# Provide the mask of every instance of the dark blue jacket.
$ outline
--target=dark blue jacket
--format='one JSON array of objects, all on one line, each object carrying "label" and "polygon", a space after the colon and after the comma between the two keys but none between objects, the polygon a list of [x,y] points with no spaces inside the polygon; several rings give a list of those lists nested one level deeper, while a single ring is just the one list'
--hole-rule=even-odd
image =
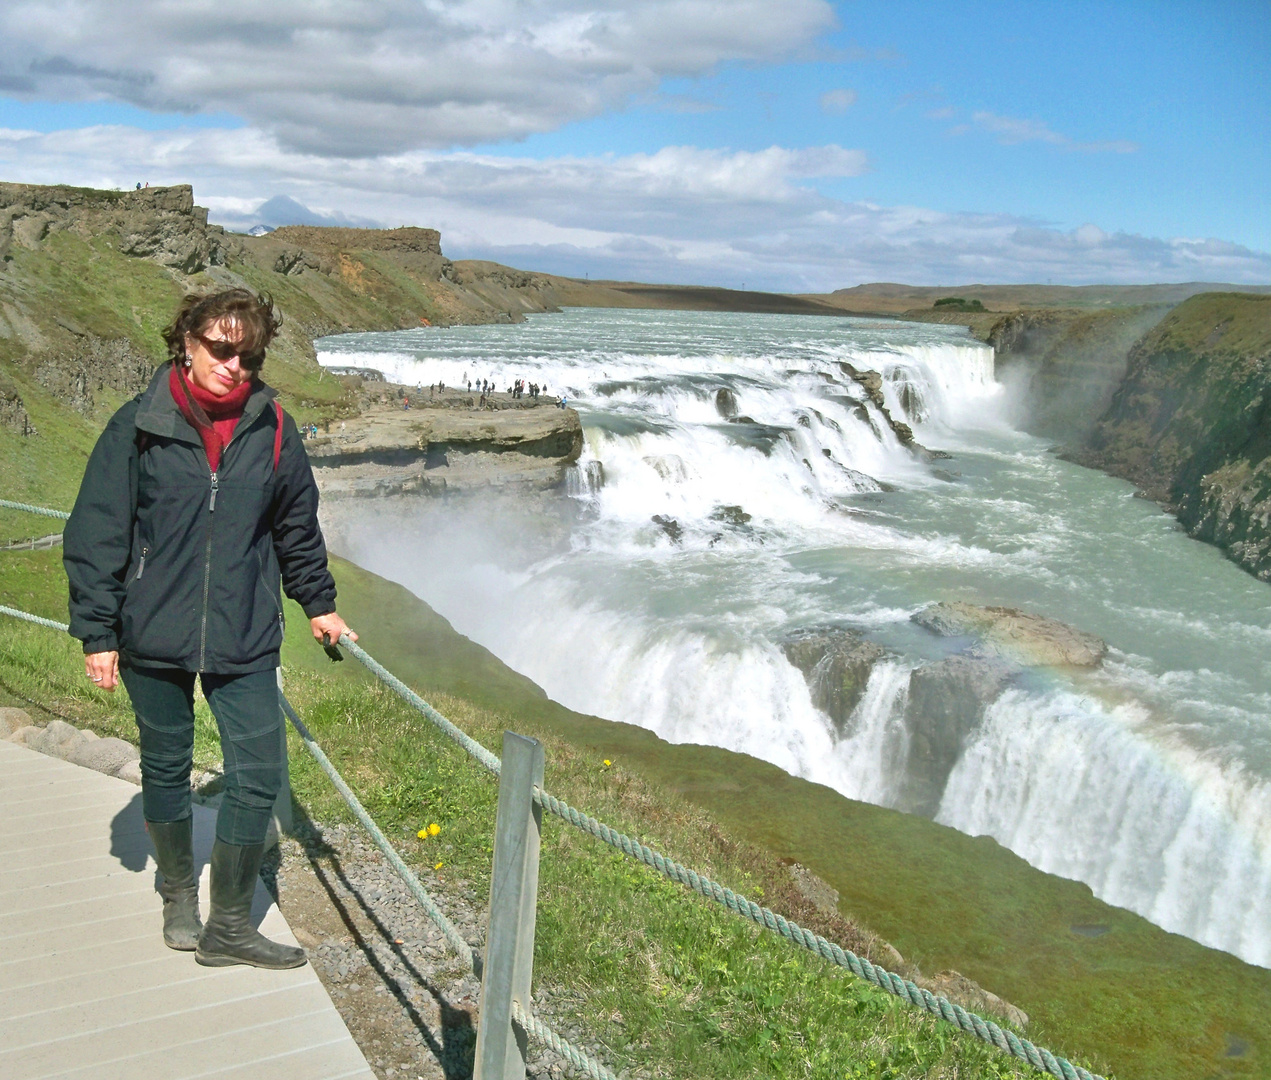
[{"label": "dark blue jacket", "polygon": [[64,538],[64,563],[70,586],[70,633],[83,642],[85,653],[119,649],[123,663],[235,675],[277,666],[284,631],[279,583],[310,618],[335,611],[336,592],[317,518],[318,492],[295,422],[283,412],[283,436],[277,469],[273,463],[278,417],[273,390],[257,380],[214,475],[198,435],[179,410],[169,390],[169,367],[161,365],[146,391],[117,411],[94,447]]}]

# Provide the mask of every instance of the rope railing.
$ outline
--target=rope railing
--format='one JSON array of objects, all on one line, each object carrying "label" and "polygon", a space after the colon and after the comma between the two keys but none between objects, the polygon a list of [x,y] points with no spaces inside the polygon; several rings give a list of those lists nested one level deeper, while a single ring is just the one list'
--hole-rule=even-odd
[{"label": "rope railing", "polygon": [[480,976],[480,957],[438,906],[378,827],[318,744],[287,698],[280,689],[279,698],[284,712],[309,752],[336,788],[359,822],[367,832],[411,893],[443,935],[453,951],[460,957],[468,968]]},{"label": "rope railing", "polygon": [[[928,990],[859,956],[657,852],[536,787],[533,800],[550,813],[739,916],[765,928],[887,992],[1059,1080],[1101,1080],[1105,1079]],[[280,694],[284,709],[305,744],[398,873],[428,913],[461,957],[476,972],[481,960],[436,905],[373,822],[321,750],[286,699]],[[496,777],[502,766],[498,756],[451,722],[346,635],[339,642],[379,679]],[[549,1027],[526,1015],[514,1004],[514,1018],[526,1031],[559,1052],[557,1044],[580,1056],[578,1062],[569,1054],[561,1054],[597,1080],[612,1080],[605,1067],[555,1034],[541,1036],[536,1029],[551,1033]],[[69,626],[0,605],[0,612],[54,629],[67,630]],[[57,515],[61,513],[0,500],[0,505]]]},{"label": "rope railing", "polygon": [[805,949],[917,1007],[951,1023],[970,1034],[1062,1080],[1104,1080],[1099,1076],[1071,1063],[942,997],[934,994],[807,929],[631,839],[547,793],[536,789],[535,799],[544,809],[676,882],[686,886],[740,916],[777,933],[790,942]]},{"label": "rope railing", "polygon": [[[308,750],[398,875],[468,969],[480,979],[482,966],[480,953],[463,938],[459,931],[439,907],[379,828],[325,754],[285,695],[280,690],[279,697],[283,710]],[[614,1074],[593,1057],[570,1043],[537,1017],[527,1014],[513,1001],[513,1019],[529,1035],[540,1041],[595,1080],[616,1080]]]},{"label": "rope railing", "polygon": [[[480,953],[469,944],[423,886],[379,828],[324,752],[285,695],[279,691],[280,705],[305,746],[400,878],[468,970],[480,978],[482,970]],[[615,1074],[590,1054],[572,1044],[539,1018],[527,1013],[514,1000],[511,1019],[529,1035],[549,1048],[593,1080],[617,1080]],[[66,632],[70,626],[0,604],[0,613],[34,624]]]},{"label": "rope railing", "polygon": [[[1094,1074],[939,995],[934,994],[762,906],[739,895],[711,879],[660,854],[536,787],[534,801],[557,817],[744,918],[774,932],[795,945],[813,953],[934,1016],[1060,1080],[1105,1080]],[[499,774],[499,758],[448,720],[343,634],[339,642],[384,682],[493,773]]]},{"label": "rope railing", "polygon": [[44,618],[16,609],[2,605],[0,605],[0,613],[22,620],[52,629],[69,632],[69,624]]},{"label": "rope railing", "polygon": [[512,1020],[530,1035],[578,1068],[582,1069],[592,1080],[618,1080],[613,1073],[589,1054],[571,1044],[560,1036],[538,1018],[525,1012],[517,1001],[512,1001]]},{"label": "rope railing", "polygon": [[499,757],[459,728],[424,700],[408,686],[380,664],[346,634],[342,634],[339,641],[348,651],[384,683],[424,716],[449,738],[460,746],[479,763],[496,777],[500,775],[501,765]]},{"label": "rope railing", "polygon": [[0,508],[12,509],[63,520],[69,520],[70,514],[65,512],[18,502],[0,499]]}]

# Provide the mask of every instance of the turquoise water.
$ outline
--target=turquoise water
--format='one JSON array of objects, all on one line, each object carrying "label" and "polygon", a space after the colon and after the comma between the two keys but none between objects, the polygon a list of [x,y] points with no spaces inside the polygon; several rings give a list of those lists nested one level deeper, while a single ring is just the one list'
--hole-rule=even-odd
[{"label": "turquoise water", "polygon": [[[910,669],[948,647],[910,622],[910,614],[939,599],[1016,606],[1060,619],[1105,638],[1112,650],[1101,671],[1075,676],[1044,675],[1010,691],[991,707],[949,778],[937,819],[973,834],[989,833],[1042,869],[1087,881],[1102,898],[1256,963],[1271,963],[1271,592],[1117,480],[1060,460],[1045,443],[1014,428],[1017,407],[993,377],[993,353],[957,328],[870,320],[698,313],[571,310],[514,325],[347,335],[319,343],[323,363],[373,366],[406,383],[526,377],[568,396],[583,417],[588,446],[556,510],[494,498],[455,503],[394,500],[340,519],[335,541],[360,562],[403,583],[567,706],[644,726],[673,741],[705,742],[747,752],[856,798],[891,805],[909,752],[903,712]],[[832,622],[858,627],[888,648],[846,735],[836,735],[776,643],[790,630]],[[927,463],[903,448],[840,361],[880,372],[890,413],[911,423],[920,442],[953,456]],[[744,423],[728,423],[716,399],[727,388]],[[653,516],[674,519],[682,532],[676,543]]]}]

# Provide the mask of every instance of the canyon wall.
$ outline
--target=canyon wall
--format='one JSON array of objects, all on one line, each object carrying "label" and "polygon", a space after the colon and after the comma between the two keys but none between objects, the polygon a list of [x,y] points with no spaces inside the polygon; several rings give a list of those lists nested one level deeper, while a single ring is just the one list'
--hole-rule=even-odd
[{"label": "canyon wall", "polygon": [[1192,536],[1218,545],[1237,563],[1264,581],[1271,581],[1271,297],[1236,293],[1200,294],[1181,304],[1130,350],[1126,375],[1105,411],[1074,459],[1131,480],[1150,496],[1173,509]]},{"label": "canyon wall", "polygon": [[1236,563],[1265,581],[1271,576],[1271,295],[1212,291],[1193,296],[1172,308],[1156,305],[1089,312],[1066,310],[1026,311],[1000,317],[984,335],[996,349],[998,377],[1013,391],[1017,423],[1026,430],[1059,441],[1068,458],[1126,479],[1176,515],[1192,536],[1221,547]]}]

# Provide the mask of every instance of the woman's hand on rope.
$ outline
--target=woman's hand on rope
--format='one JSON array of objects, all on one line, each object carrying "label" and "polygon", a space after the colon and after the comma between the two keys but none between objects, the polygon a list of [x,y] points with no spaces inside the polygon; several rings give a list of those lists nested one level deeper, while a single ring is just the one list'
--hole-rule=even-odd
[{"label": "woman's hand on rope", "polygon": [[113,651],[102,652],[85,654],[85,662],[86,674],[96,687],[109,692],[113,692],[119,680],[118,651]]},{"label": "woman's hand on rope", "polygon": [[313,636],[319,643],[325,646],[337,644],[342,634],[347,634],[352,641],[358,641],[358,635],[348,627],[344,620],[336,612],[327,614],[310,619]]}]

